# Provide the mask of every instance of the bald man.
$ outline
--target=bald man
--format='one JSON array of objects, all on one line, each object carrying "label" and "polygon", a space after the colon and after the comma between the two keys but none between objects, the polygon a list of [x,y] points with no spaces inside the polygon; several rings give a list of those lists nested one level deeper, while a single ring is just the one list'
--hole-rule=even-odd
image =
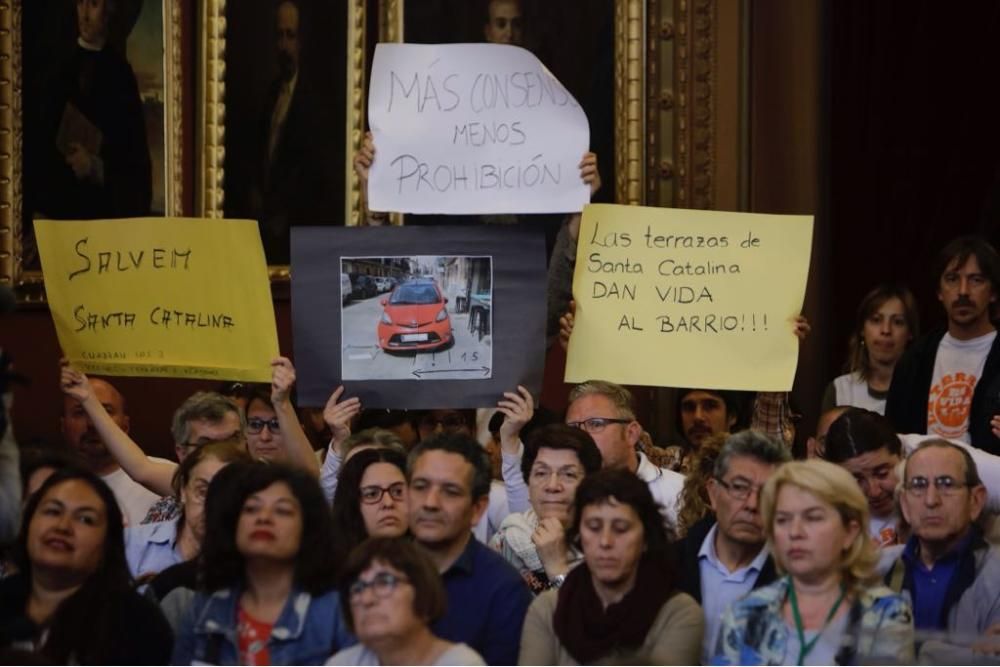
[{"label": "bald man", "polygon": [[[129,477],[112,456],[80,402],[66,395],[64,399],[63,415],[61,419],[61,428],[66,444],[77,452],[88,467],[102,478],[113,491],[121,509],[126,525],[138,525],[151,507],[160,498]],[[125,433],[129,431],[129,418],[125,409],[125,398],[112,384],[100,379],[90,379],[94,392],[111,417]]]}]

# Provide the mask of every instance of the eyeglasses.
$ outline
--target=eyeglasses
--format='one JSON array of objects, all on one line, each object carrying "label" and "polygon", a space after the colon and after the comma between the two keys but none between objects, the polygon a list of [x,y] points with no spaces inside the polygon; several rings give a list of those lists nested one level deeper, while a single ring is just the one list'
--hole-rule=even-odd
[{"label": "eyeglasses", "polygon": [[266,425],[271,434],[277,435],[281,433],[280,425],[276,417],[268,420],[264,420],[256,417],[254,418],[250,418],[247,422],[247,432],[254,434],[260,434]]},{"label": "eyeglasses", "polygon": [[581,421],[567,422],[566,425],[583,431],[589,433],[594,434],[602,432],[609,424],[627,424],[632,423],[633,419],[593,417]]},{"label": "eyeglasses", "polygon": [[905,484],[905,488],[912,496],[920,498],[924,496],[932,483],[939,495],[946,496],[950,496],[969,486],[967,483],[960,482],[947,475],[941,475],[930,480],[922,476],[916,476],[912,478]]},{"label": "eyeglasses", "polygon": [[359,578],[354,581],[350,586],[348,590],[350,599],[353,601],[361,596],[365,590],[370,588],[373,592],[376,598],[384,599],[390,596],[398,584],[409,582],[407,578],[387,572],[380,572],[373,577],[370,581],[365,581]]},{"label": "eyeglasses", "polygon": [[379,503],[382,499],[384,494],[388,492],[391,498],[395,501],[401,501],[404,497],[406,488],[404,482],[398,482],[386,487],[381,487],[376,485],[360,487],[360,498],[362,503],[367,504],[374,504]]},{"label": "eyeglasses", "polygon": [[762,484],[753,484],[741,479],[737,479],[731,482],[727,482],[716,476],[715,481],[724,488],[731,497],[736,500],[746,500],[752,492],[760,493],[764,485]]}]

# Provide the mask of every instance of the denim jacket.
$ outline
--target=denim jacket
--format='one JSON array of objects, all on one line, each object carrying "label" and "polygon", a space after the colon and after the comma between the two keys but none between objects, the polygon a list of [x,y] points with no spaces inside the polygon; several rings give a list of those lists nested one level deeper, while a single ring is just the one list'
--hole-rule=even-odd
[{"label": "denim jacket", "polygon": [[[781,610],[786,598],[789,581],[788,577],[783,577],[769,585],[756,590],[729,606],[723,617],[719,644],[712,664],[769,665],[784,665],[789,632]],[[914,634],[911,607],[906,599],[883,586],[861,588],[850,609],[848,621],[836,659],[837,664],[856,664],[881,659],[891,659],[894,663],[905,664],[914,663]]]},{"label": "denim jacket", "polygon": [[[338,594],[334,589],[316,597],[294,588],[274,625],[268,643],[271,665],[322,665],[334,653],[358,642],[348,630],[342,616]],[[171,662],[176,665],[205,664],[239,665],[238,642],[238,603],[242,590],[237,588],[197,594],[181,621]]]}]

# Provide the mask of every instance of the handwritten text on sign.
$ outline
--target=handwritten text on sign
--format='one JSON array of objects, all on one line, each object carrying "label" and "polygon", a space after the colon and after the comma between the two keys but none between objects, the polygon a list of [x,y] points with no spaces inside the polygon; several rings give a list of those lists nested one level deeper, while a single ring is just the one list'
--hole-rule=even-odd
[{"label": "handwritten text on sign", "polygon": [[369,203],[371,210],[453,214],[573,212],[581,210],[590,198],[588,188],[580,179],[578,166],[589,145],[589,128],[586,116],[574,98],[529,51],[515,46],[488,44],[416,45],[410,44],[377,44],[374,58],[368,112],[377,154],[369,176]]},{"label": "handwritten text on sign", "polygon": [[812,217],[767,215],[590,204],[585,210],[579,236],[573,291],[577,307],[565,378],[569,383],[595,378],[627,384],[771,391],[790,390],[799,354],[791,320],[801,311],[811,250]]},{"label": "handwritten text on sign", "polygon": [[83,371],[105,374],[269,381],[269,363],[278,350],[267,270],[255,221],[150,218],[100,221],[36,221],[36,226],[48,298],[63,353]]}]

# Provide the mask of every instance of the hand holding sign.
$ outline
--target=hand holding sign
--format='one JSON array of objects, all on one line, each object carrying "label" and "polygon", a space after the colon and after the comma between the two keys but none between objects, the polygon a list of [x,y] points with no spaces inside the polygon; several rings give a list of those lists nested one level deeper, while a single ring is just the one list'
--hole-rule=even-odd
[{"label": "hand holding sign", "polygon": [[589,128],[585,114],[570,94],[529,51],[517,47],[493,44],[460,44],[440,45],[378,44],[374,56],[369,102],[369,120],[381,157],[370,164],[369,199],[372,210],[420,213],[537,213],[579,211],[589,199],[586,186],[576,179],[579,163],[589,144]]},{"label": "hand holding sign", "polygon": [[599,205],[586,208],[578,246],[574,283],[575,311],[561,318],[561,334],[569,340],[566,381],[575,382],[594,377],[625,384],[775,391],[786,391],[792,386],[798,351],[795,337],[788,335],[790,327],[800,339],[808,332],[808,323],[797,316],[804,294],[812,236],[812,219],[805,216],[778,216]]}]

